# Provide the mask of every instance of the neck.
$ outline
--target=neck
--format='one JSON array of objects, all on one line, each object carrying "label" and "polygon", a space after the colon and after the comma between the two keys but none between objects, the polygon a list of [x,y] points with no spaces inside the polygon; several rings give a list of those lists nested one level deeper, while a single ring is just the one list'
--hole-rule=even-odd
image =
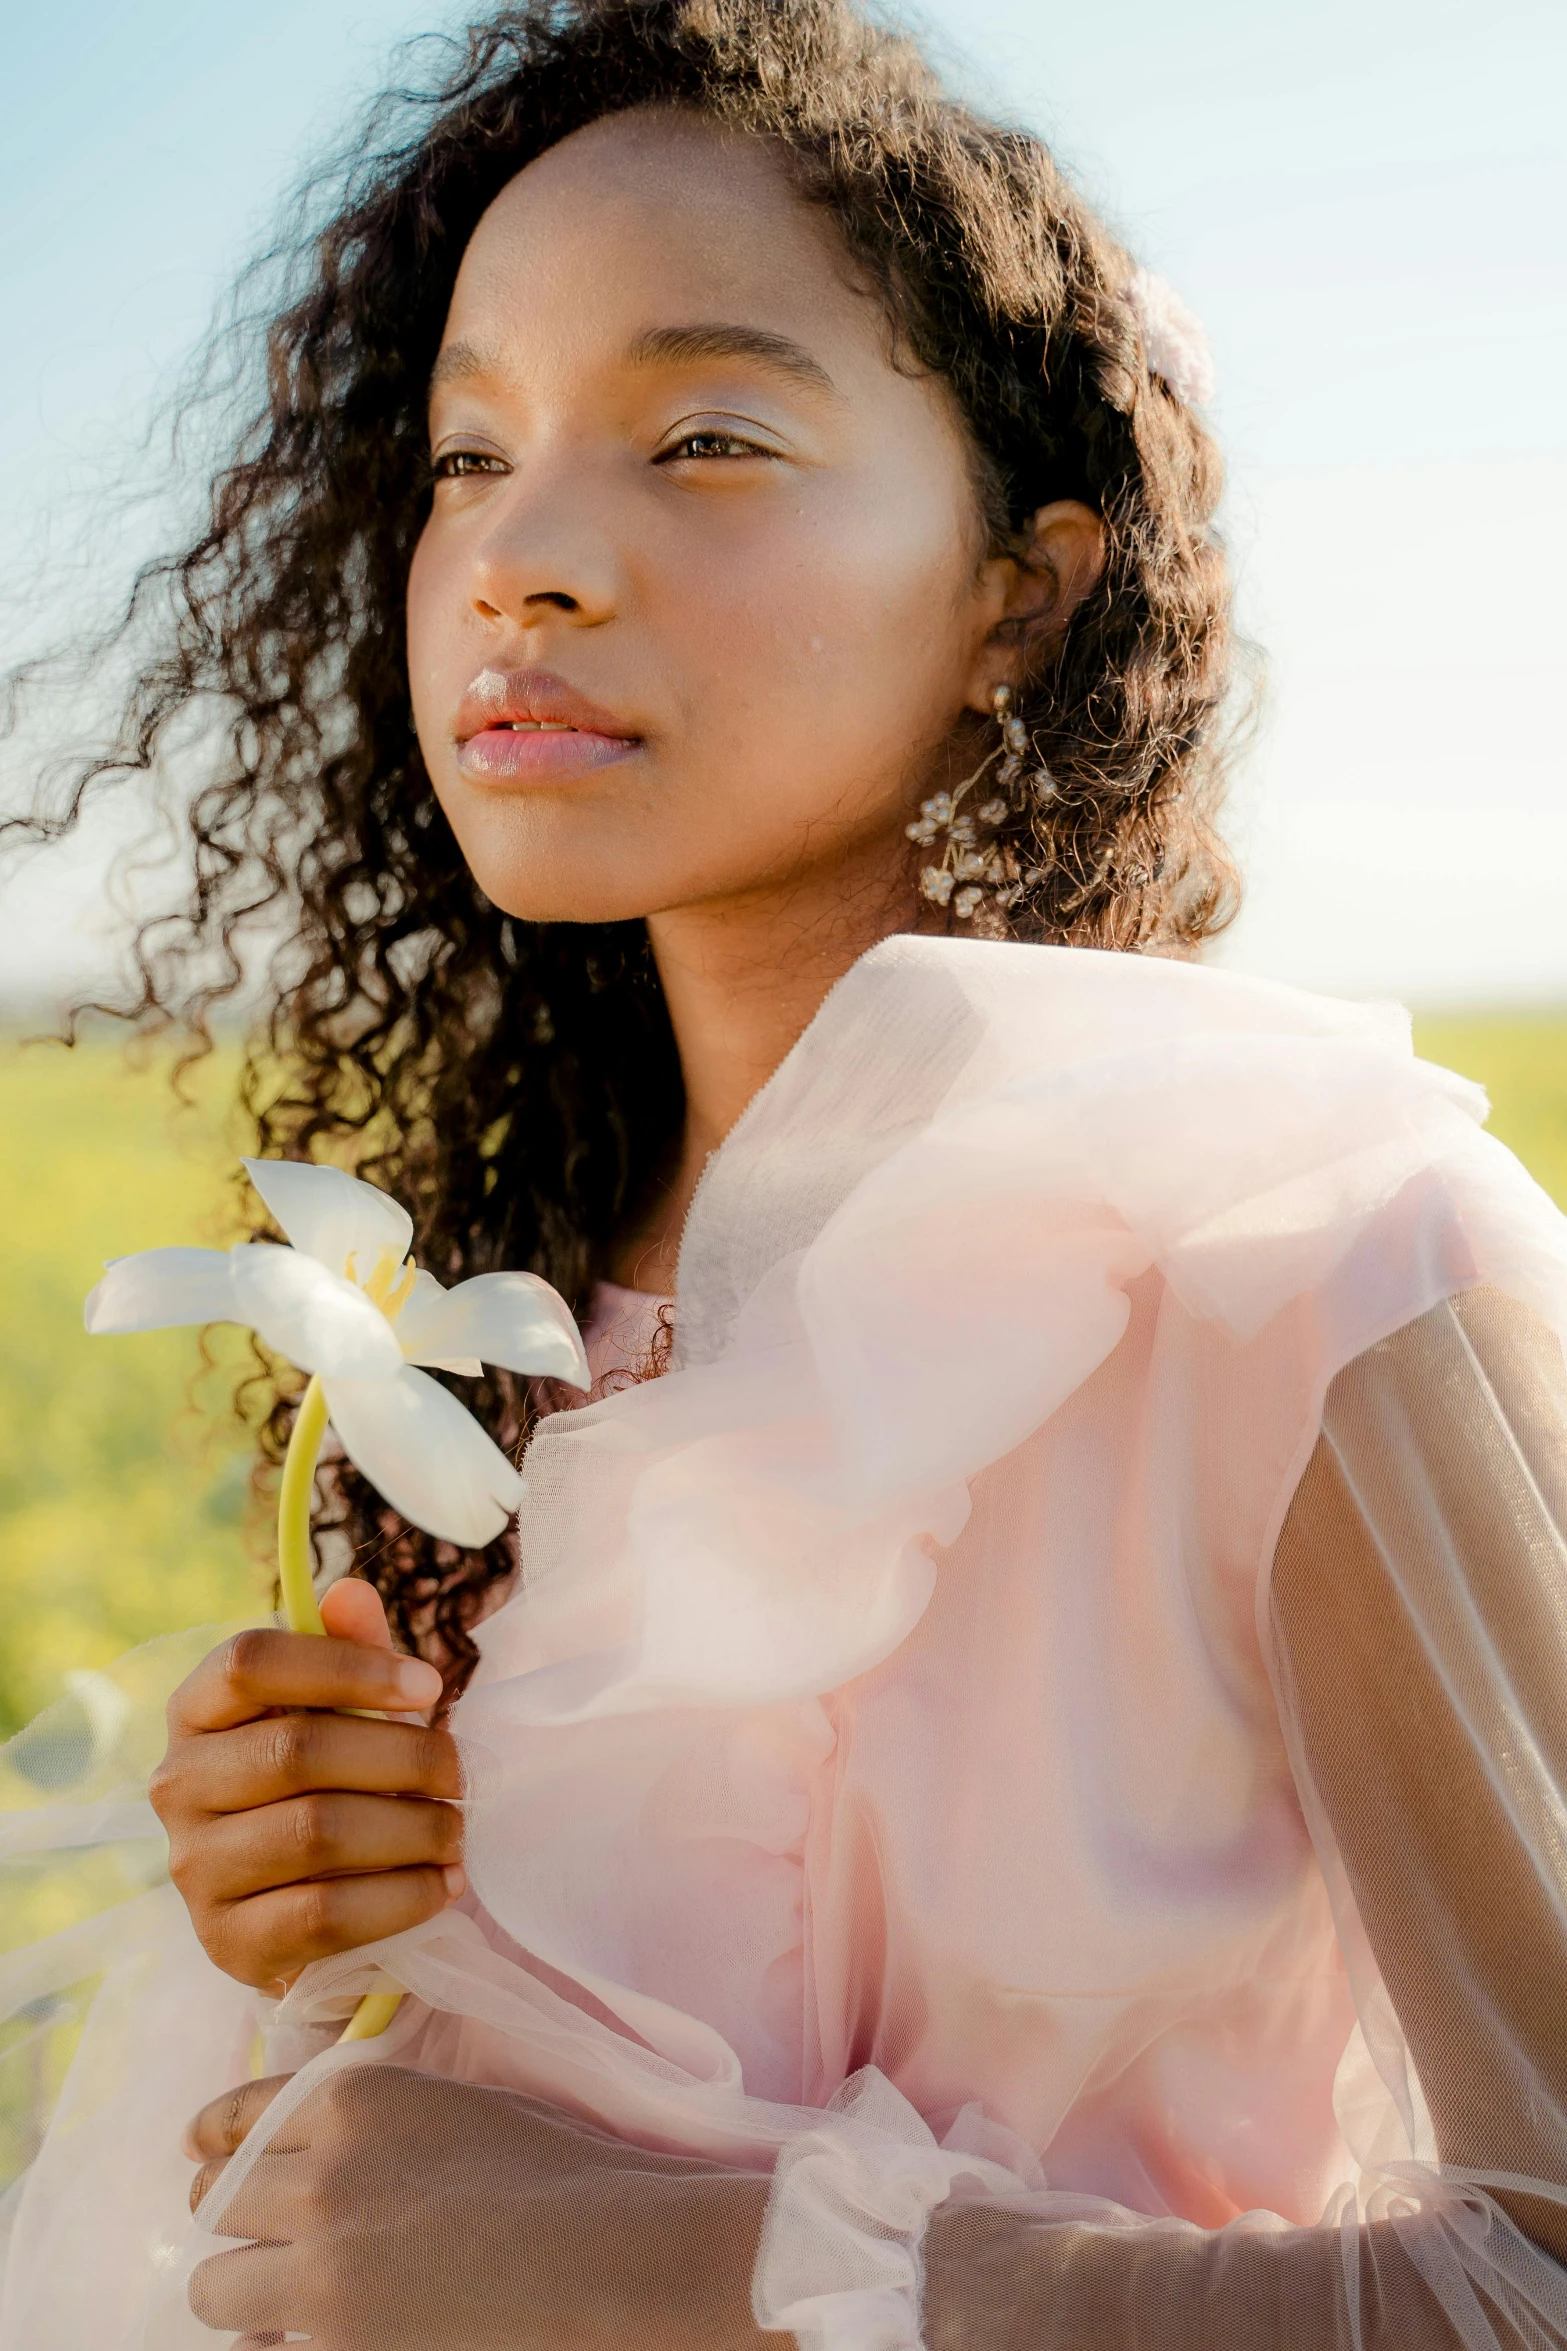
[{"label": "neck", "polygon": [[888,902],[884,867],[863,893],[847,892],[841,864],[818,899],[805,884],[763,899],[677,909],[648,918],[649,939],[670,1013],[685,1083],[686,1115],[678,1163],[616,1255],[613,1278],[638,1289],[672,1293],[683,1222],[707,1160],[789,1052],[839,978],[878,940],[913,925],[912,908]]}]

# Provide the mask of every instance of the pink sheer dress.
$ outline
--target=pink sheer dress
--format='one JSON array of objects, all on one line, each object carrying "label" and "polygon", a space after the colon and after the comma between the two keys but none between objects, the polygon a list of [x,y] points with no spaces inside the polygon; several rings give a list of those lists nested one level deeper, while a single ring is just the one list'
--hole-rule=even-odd
[{"label": "pink sheer dress", "polygon": [[[1483,1127],[1477,1090],[1413,1057],[1404,1016],[1147,958],[905,937],[862,958],[708,1166],[683,1238],[676,1305],[601,1290],[594,1319],[595,1399],[542,1421],[527,1458],[517,1587],[481,1628],[482,1664],[455,1717],[468,1775],[469,1900],[411,1935],[313,1967],[276,2009],[215,1974],[158,1882],[7,1959],[14,2010],[107,1968],[77,2058],[21,2192],[0,2345],[201,2346],[184,2287],[288,2112],[335,2068],[388,2064],[551,2100],[638,2148],[772,2175],[753,2293],[757,2322],[821,2351],[1127,2351],[1127,2346],[1567,2346],[1567,1380],[1567,1224]],[[245,2070],[259,2021],[268,2071],[301,2069],[191,2224],[174,2144],[184,2115]],[[32,1868],[88,1845],[155,1857],[130,1772],[96,1766],[18,1813]],[[332,2046],[356,1999],[390,1980],[410,1995],[382,2043]]]}]

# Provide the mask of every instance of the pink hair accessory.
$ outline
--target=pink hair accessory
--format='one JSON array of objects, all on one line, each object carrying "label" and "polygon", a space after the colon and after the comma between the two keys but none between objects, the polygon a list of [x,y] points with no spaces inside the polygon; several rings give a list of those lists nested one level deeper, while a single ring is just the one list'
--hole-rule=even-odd
[{"label": "pink hair accessory", "polygon": [[1123,289],[1137,322],[1148,369],[1162,377],[1176,396],[1193,406],[1206,405],[1213,397],[1216,381],[1212,350],[1204,326],[1163,278],[1139,267]]}]

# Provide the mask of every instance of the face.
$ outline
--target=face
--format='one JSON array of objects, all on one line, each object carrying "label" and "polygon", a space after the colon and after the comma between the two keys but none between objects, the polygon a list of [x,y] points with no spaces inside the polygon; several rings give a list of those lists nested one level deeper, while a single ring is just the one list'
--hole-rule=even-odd
[{"label": "face", "polygon": [[853,279],[833,222],[795,197],[770,147],[673,113],[611,117],[567,139],[520,173],[483,217],[463,260],[435,373],[429,423],[436,490],[408,585],[409,656],[416,727],[432,781],[482,889],[504,910],[532,920],[618,920],[798,889],[814,876],[883,870],[897,888],[909,865],[903,826],[966,709],[986,709],[1009,567],[987,560],[964,428],[946,384],[899,366],[880,307]]}]

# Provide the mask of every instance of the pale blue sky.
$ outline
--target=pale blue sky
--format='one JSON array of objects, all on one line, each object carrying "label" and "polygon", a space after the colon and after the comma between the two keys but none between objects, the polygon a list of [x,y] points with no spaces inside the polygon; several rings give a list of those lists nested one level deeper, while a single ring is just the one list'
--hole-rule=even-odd
[{"label": "pale blue sky", "polygon": [[[1567,995],[1567,779],[1559,723],[1567,524],[1567,182],[1559,96],[1567,81],[1567,10],[1514,0],[1477,12],[1467,0],[1312,0],[1310,5],[1128,0],[928,0],[917,15],[978,97],[1039,127],[1148,263],[1166,274],[1210,326],[1220,370],[1215,420],[1232,462],[1229,516],[1247,625],[1272,664],[1269,715],[1236,795],[1234,832],[1252,873],[1252,905],[1227,953],[1249,967],[1332,987],[1437,999]],[[99,468],[114,476],[148,400],[173,377],[228,275],[256,243],[292,181],[378,81],[394,41],[444,20],[426,7],[361,0],[125,0],[66,11],[14,9],[0,44],[7,137],[0,146],[0,551],[8,581],[30,580],[47,535],[77,543]],[[91,956],[97,868],[85,852],[72,881],[35,868],[0,910],[0,984]]]}]

